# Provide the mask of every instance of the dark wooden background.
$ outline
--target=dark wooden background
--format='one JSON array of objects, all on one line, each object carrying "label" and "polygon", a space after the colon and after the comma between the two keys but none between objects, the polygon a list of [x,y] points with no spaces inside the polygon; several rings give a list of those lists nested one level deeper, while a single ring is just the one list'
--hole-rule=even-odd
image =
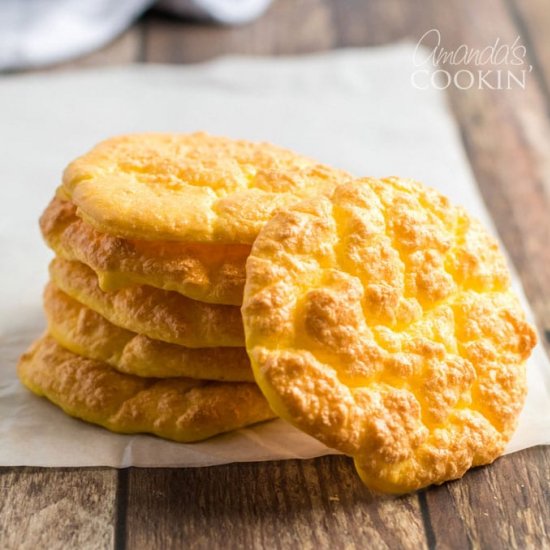
[{"label": "dark wooden background", "polygon": [[[239,548],[550,548],[550,447],[536,447],[498,460],[494,465],[473,470],[460,480],[400,498],[374,496],[360,483],[350,459],[330,456],[316,460],[242,464],[200,469],[132,469],[119,471],[105,468],[73,469],[8,468],[0,469],[0,549],[114,548],[118,549]],[[223,28],[174,19],[154,12],[147,14],[108,47],[85,58],[46,70],[68,70],[74,67],[140,62],[193,63],[229,53],[260,55],[300,54],[334,48],[369,46],[409,39],[415,42],[430,28],[438,28],[448,49],[464,43],[473,48],[491,45],[496,38],[510,45],[518,34],[527,48],[528,62],[534,67],[525,90],[449,89],[448,94],[471,165],[502,237],[521,276],[547,350],[550,342],[550,87],[550,3],[546,0],[277,0],[265,16],[245,27]]]}]

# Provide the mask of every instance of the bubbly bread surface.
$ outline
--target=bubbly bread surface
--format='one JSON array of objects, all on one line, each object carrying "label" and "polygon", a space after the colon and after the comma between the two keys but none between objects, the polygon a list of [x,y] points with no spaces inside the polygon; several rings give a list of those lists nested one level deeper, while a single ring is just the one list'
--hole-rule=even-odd
[{"label": "bubbly bread surface", "polygon": [[343,172],[320,164],[315,161],[267,143],[256,143],[213,136],[204,133],[184,134],[157,134],[152,133],[121,136],[103,141],[86,154],[72,162],[64,172],[63,187],[65,194],[77,205],[80,216],[103,232],[134,239],[251,244],[263,225],[277,208],[289,206],[297,200],[332,188],[334,183],[348,176]]},{"label": "bubbly bread surface", "polygon": [[166,290],[175,291],[195,300],[219,304],[241,305],[245,278],[245,263],[250,251],[250,245],[229,245],[206,243],[190,243],[167,241],[150,241],[121,238],[99,231],[76,215],[76,208],[71,202],[60,197],[54,197],[40,218],[40,227],[45,240],[55,253],[65,259],[84,263],[96,272],[102,290],[109,291],[135,284],[145,284]]},{"label": "bubbly bread surface", "polygon": [[63,348],[52,337],[46,336],[34,343],[28,351],[22,356],[18,365],[18,375],[23,384],[34,393],[47,398],[70,415],[120,433],[150,433],[179,442],[190,442],[202,440],[218,434],[267,420],[274,416],[258,387],[251,383],[209,382],[186,378],[150,379],[120,373],[101,362],[79,356]]},{"label": "bubbly bread surface", "polygon": [[525,363],[537,339],[510,287],[507,265],[494,240],[460,208],[453,207],[444,196],[418,183],[391,177],[383,180],[368,178],[339,186],[330,197],[310,199],[277,214],[262,230],[248,259],[243,314],[247,344],[255,378],[276,413],[329,446],[353,456],[360,476],[370,488],[381,492],[402,493],[462,476],[469,467],[490,463],[502,453],[513,432],[526,395]]},{"label": "bubbly bread surface", "polygon": [[235,306],[210,304],[193,300],[175,292],[167,291],[144,285],[136,285],[109,292],[102,291],[99,287],[97,277],[92,269],[79,262],[73,262],[57,257],[50,263],[50,277],[57,287],[70,296],[103,316],[115,325],[146,336],[153,339],[193,348],[224,347],[244,347],[244,337],[241,313],[239,308]]},{"label": "bubbly bread surface", "polygon": [[90,309],[57,288],[53,283],[48,283],[44,293],[44,308],[48,324],[48,333],[65,348],[79,355],[105,362],[120,372],[145,377],[163,378],[184,377],[209,380],[230,381],[254,381],[249,359],[244,348],[229,347],[219,348],[190,348],[151,339],[146,336],[115,326],[98,313]]}]

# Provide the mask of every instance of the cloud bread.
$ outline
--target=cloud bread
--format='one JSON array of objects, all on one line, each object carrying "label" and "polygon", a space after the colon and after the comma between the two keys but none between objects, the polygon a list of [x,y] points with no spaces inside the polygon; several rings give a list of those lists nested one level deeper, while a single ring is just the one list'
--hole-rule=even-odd
[{"label": "cloud bread", "polygon": [[251,244],[263,225],[277,208],[287,206],[297,200],[333,187],[334,183],[348,176],[343,172],[328,167],[284,149],[265,143],[256,143],[213,136],[204,133],[184,134],[159,134],[149,133],[115,137],[102,142],[66,167],[63,178],[63,191],[77,205],[79,215],[102,232],[133,239]]},{"label": "cloud bread", "polygon": [[97,278],[93,270],[81,263],[55,258],[50,265],[50,276],[55,285],[68,295],[100,314],[114,324],[125,329],[142,334],[154,339],[192,348],[221,347],[244,347],[244,338],[241,314],[239,308],[234,306],[208,304],[189,299],[175,292],[166,291],[145,285],[127,287],[111,292],[104,292],[99,288]]},{"label": "cloud bread", "polygon": [[76,215],[76,208],[71,202],[56,196],[47,207],[40,220],[41,231],[48,245],[60,256],[68,260],[76,260],[86,264],[96,272],[101,289],[107,291],[114,290],[133,284],[145,284],[166,290],[176,291],[195,300],[219,304],[241,305],[245,278],[245,263],[250,250],[250,245],[224,245],[205,243],[188,243],[164,241],[150,241],[126,239],[98,231]]},{"label": "cloud bread", "polygon": [[256,379],[276,413],[324,443],[354,457],[359,474],[368,486],[380,492],[401,493],[460,477],[470,467],[490,463],[501,454],[514,429],[526,395],[525,363],[537,339],[510,287],[507,266],[494,240],[467,214],[438,193],[410,180],[392,179],[364,179],[338,187],[330,198],[320,196],[278,213],[261,232],[248,259],[243,314],[248,349]]},{"label": "cloud bread", "polygon": [[105,362],[118,371],[139,376],[160,378],[171,377],[188,377],[201,379],[227,381],[254,381],[248,357],[244,348],[189,348],[152,339],[116,326],[99,314],[76,301],[50,283],[46,287],[44,294],[44,308],[48,323],[48,332],[65,348],[80,355]]},{"label": "cloud bread", "polygon": [[270,419],[274,416],[257,386],[251,383],[208,382],[186,378],[180,378],[159,380],[138,377],[120,373],[101,362],[79,356],[61,347],[53,338],[47,336],[35,342],[21,358],[18,367],[18,375],[23,384],[34,393],[47,398],[70,415],[120,433],[150,433],[179,442],[190,442],[202,440],[218,434]]}]

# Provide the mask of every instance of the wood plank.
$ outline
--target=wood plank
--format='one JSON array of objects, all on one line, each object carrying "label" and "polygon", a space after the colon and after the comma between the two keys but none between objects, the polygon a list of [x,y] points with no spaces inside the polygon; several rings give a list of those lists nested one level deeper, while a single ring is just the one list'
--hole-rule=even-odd
[{"label": "wood plank", "polygon": [[550,110],[550,10],[547,0],[507,0],[510,12],[526,45],[528,54],[535,69],[535,76],[539,79],[539,83],[546,97],[547,106]]},{"label": "wood plank", "polygon": [[235,54],[265,55],[297,54],[328,49],[333,45],[334,35],[329,4],[322,0],[276,0],[263,17],[247,25],[234,27],[217,26],[198,23],[184,23],[178,19],[158,14],[152,16],[147,20],[145,36],[145,60],[151,62],[187,63],[207,60],[220,55]]},{"label": "wood plank", "polygon": [[529,449],[497,460],[493,465],[472,470],[461,480],[425,491],[424,496],[428,508],[427,517],[433,536],[433,545],[438,548],[547,548],[550,540],[550,446]]},{"label": "wood plank", "polygon": [[368,544],[369,548],[427,548],[426,539],[417,494],[396,498],[374,496],[360,481],[349,458],[332,456],[313,460],[234,464],[208,468],[166,469],[152,470],[134,469],[130,470],[127,527],[127,546],[136,550],[154,548],[174,549],[183,547],[212,549],[219,548],[360,548]]},{"label": "wood plank", "polygon": [[117,471],[104,468],[82,469],[59,468],[55,469],[31,468],[1,468],[0,473],[0,547],[4,550],[34,550],[38,548],[45,548],[52,550],[72,548],[101,549],[114,548],[115,538]]},{"label": "wood plank", "polygon": [[366,2],[362,0],[346,0],[341,2],[335,1],[331,2],[332,13],[337,34],[336,43],[338,47],[361,47],[381,45],[398,41],[411,36],[416,32],[415,23],[419,13],[425,21],[425,0],[417,2],[408,2],[404,0],[370,0]]}]

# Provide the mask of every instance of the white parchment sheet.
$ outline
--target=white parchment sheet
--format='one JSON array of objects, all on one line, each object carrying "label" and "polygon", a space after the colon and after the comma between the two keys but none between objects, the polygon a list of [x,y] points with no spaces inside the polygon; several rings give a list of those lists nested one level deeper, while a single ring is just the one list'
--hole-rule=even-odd
[{"label": "white parchment sheet", "polygon": [[[0,465],[67,466],[198,466],[243,461],[313,457],[333,452],[280,420],[194,444],[176,444],[150,436],[121,436],[68,417],[46,400],[33,396],[17,382],[15,367],[19,355],[45,327],[41,306],[41,295],[51,254],[41,240],[37,220],[58,185],[64,165],[102,139],[115,134],[140,131],[206,131],[227,136],[271,141],[360,175],[413,177],[437,188],[490,224],[487,214],[469,168],[453,121],[446,109],[444,94],[434,89],[418,90],[411,85],[413,46],[401,45],[367,50],[350,50],[304,57],[269,59],[232,57],[206,64],[186,67],[166,66],[141,66],[6,77],[0,80],[0,290]],[[539,344],[529,364],[529,397],[516,434],[507,451],[550,442],[550,364]]]}]

